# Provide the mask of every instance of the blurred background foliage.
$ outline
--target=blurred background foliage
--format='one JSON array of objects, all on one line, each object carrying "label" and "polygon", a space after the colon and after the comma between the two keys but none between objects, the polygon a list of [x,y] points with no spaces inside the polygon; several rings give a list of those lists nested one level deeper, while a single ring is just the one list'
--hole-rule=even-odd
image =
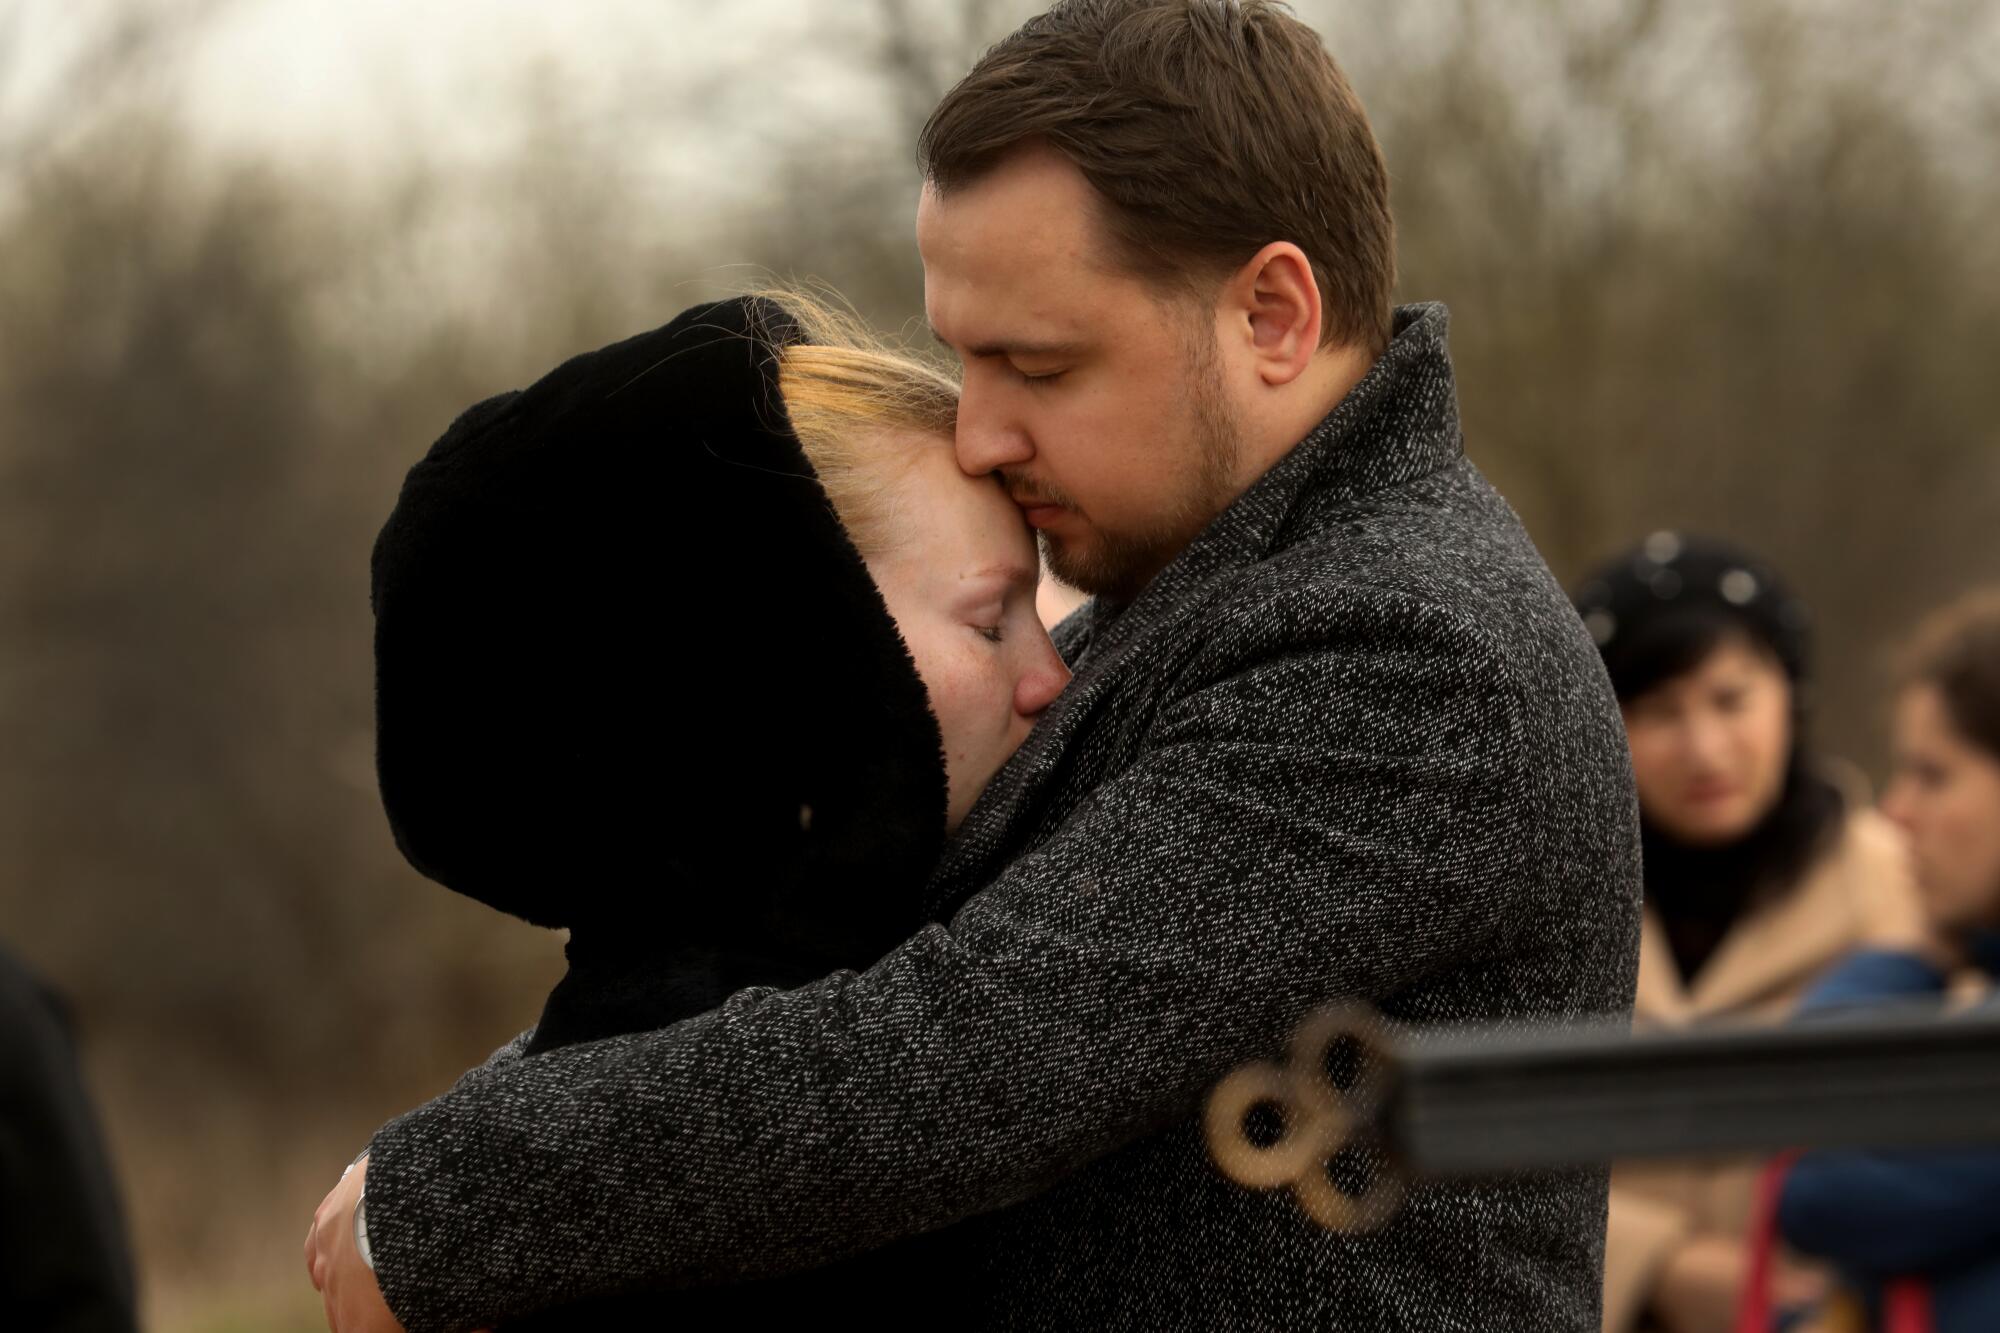
[{"label": "blurred background foliage", "polygon": [[[463,405],[767,271],[830,282],[888,328],[921,314],[912,144],[932,102],[982,48],[1039,6],[1019,0],[878,0],[812,8],[781,46],[715,60],[686,42],[693,0],[657,5],[614,55],[632,78],[607,112],[598,77],[522,55],[493,150],[473,160],[435,150],[444,126],[413,119],[392,149],[350,158],[232,148],[183,115],[184,74],[218,25],[259,0],[102,4],[75,9],[60,56],[21,49],[34,25],[0,18],[0,936],[72,997],[124,1184],[156,1328],[316,1327],[297,1252],[313,1204],[371,1129],[530,1022],[561,966],[559,941],[422,882],[396,856],[373,792],[367,555],[404,470]],[[1369,105],[1392,165],[1404,298],[1447,301],[1471,451],[1518,507],[1560,576],[1660,526],[1703,530],[1748,542],[1793,579],[1819,616],[1822,739],[1880,774],[1881,651],[1920,610],[2000,571],[2000,175],[1990,168],[2000,109],[1996,0],[1889,7],[1858,0],[1552,0],[1512,7],[1458,0],[1300,0]]]}]

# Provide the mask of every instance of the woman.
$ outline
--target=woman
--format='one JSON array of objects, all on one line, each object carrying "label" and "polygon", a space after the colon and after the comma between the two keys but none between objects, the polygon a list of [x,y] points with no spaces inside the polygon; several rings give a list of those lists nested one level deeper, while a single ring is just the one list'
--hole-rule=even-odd
[{"label": "woman", "polygon": [[[1635,1022],[1639,1027],[1782,1019],[1817,975],[1857,945],[1914,939],[1918,922],[1898,837],[1812,752],[1803,725],[1807,666],[1806,611],[1762,564],[1725,544],[1661,533],[1601,568],[1581,589],[1577,605],[1598,644],[1624,714],[1641,808],[1645,895]],[[1729,1327],[1745,1272],[1744,1232],[1754,1193],[1754,1164],[1615,1168],[1607,1242],[1604,1328],[1688,1331]],[[1818,1270],[1788,1262],[1779,1268],[1776,1295],[1781,1304],[1811,1301],[1825,1285]]]},{"label": "woman", "polygon": [[[374,553],[380,784],[397,843],[418,869],[451,888],[544,925],[569,928],[569,971],[550,997],[526,1053],[663,1025],[711,1009],[745,986],[793,987],[842,967],[863,968],[925,924],[924,881],[946,837],[1068,679],[1035,611],[1036,553],[1030,532],[995,480],[962,475],[951,452],[955,386],[932,368],[885,350],[803,297],[697,306],[661,329],[569,361],[532,387],[469,410],[411,473]],[[649,1308],[560,1308],[523,1327],[650,1327],[660,1313],[758,1326],[781,1315],[813,1313],[887,1264],[915,1264],[907,1246],[783,1281],[663,1296]]]},{"label": "woman", "polygon": [[[1800,1012],[1814,1017],[1857,1006],[1895,1002],[1943,1002],[1960,987],[1978,996],[1972,1003],[1995,1009],[1994,980],[2000,973],[2000,588],[1947,607],[1923,626],[1904,662],[1894,718],[1894,775],[1881,807],[1907,834],[1924,911],[1926,937],[1913,949],[1860,952],[1824,979],[1805,1000]],[[1919,1278],[1937,1333],[1980,1333],[2000,1327],[2000,1151],[1982,1151],[1892,1154],[1820,1153],[1802,1159],[1787,1177],[1778,1212],[1782,1232],[1794,1246],[1832,1261],[1874,1305],[1887,1282]]]}]

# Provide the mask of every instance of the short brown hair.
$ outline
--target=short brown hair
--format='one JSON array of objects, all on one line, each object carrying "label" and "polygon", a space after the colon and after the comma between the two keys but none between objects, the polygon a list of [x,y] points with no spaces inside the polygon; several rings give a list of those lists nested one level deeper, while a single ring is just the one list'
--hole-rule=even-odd
[{"label": "short brown hair", "polygon": [[1364,110],[1317,34],[1274,0],[1062,0],[992,48],[938,105],[920,137],[919,153],[927,180],[941,193],[971,182],[1021,144],[1043,141],[1070,159],[1106,203],[1113,238],[1134,271],[1169,281],[1230,272],[1274,240],[1297,243],[1311,262],[1325,312],[1323,343],[1359,343],[1379,353],[1389,342],[1395,259],[1386,167]]},{"label": "short brown hair", "polygon": [[1934,613],[1922,623],[1901,658],[1899,675],[1902,686],[1927,686],[1938,690],[1953,725],[1966,739],[2000,760],[2000,586],[1976,591]]}]

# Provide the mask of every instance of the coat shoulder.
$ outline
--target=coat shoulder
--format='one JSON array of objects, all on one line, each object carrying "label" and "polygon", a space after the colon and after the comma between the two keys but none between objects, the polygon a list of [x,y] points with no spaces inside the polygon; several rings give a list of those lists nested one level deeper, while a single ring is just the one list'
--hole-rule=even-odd
[{"label": "coat shoulder", "polygon": [[1595,711],[1615,710],[1599,657],[1571,604],[1515,513],[1470,462],[1461,462],[1401,486],[1304,506],[1277,548],[1247,568],[1209,618],[1220,634],[1232,634],[1260,624],[1344,623],[1372,613],[1391,623],[1457,628],[1451,636],[1489,652],[1510,673],[1530,683],[1554,676],[1588,697]]}]

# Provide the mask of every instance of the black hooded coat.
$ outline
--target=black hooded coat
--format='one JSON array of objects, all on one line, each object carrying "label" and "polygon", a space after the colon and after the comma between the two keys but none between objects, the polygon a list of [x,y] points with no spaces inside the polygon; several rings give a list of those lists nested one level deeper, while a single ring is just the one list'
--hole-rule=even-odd
[{"label": "black hooded coat", "polygon": [[[832,511],[788,423],[777,389],[777,347],[800,336],[777,306],[748,299],[695,307],[661,328],[568,361],[530,387],[469,408],[411,471],[373,552],[379,780],[397,845],[419,871],[452,889],[541,925],[569,929],[568,973],[550,996],[527,1053],[663,1026],[708,1010],[744,986],[793,987],[841,968],[864,968],[923,924],[920,892],[943,844],[947,793],[940,734],[913,662],[866,567]],[[555,1311],[513,1328],[648,1327],[663,1314],[756,1327],[779,1315],[823,1310],[830,1293],[870,1283],[865,1259],[779,1280]]]}]

